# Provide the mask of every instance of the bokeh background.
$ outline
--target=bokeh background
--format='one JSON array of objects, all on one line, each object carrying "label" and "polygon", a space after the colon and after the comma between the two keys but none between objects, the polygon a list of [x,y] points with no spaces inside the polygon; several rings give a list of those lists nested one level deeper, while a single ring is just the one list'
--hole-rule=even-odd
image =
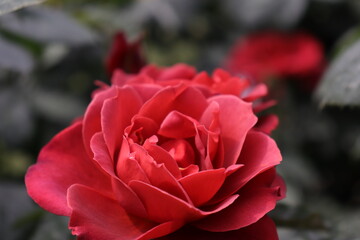
[{"label": "bokeh background", "polygon": [[[287,182],[288,197],[280,202],[271,215],[277,224],[281,240],[360,240],[360,8],[360,1],[356,0],[145,0],[92,0],[49,0],[42,3],[12,11],[22,6],[40,2],[35,0],[0,0],[0,222],[0,238],[6,240],[59,240],[72,238],[67,229],[67,218],[53,215],[39,208],[27,195],[24,183],[24,176],[28,167],[35,162],[39,151],[56,133],[67,126],[77,117],[82,115],[91,98],[91,93],[96,87],[93,81],[98,80],[109,83],[106,62],[116,33],[123,32],[130,43],[138,41],[141,54],[146,62],[166,66],[181,62],[191,64],[199,70],[211,71],[217,67],[225,67],[234,44],[253,35],[266,32],[292,34],[300,32],[307,34],[317,41],[321,50],[322,65],[315,77],[276,74],[268,75],[261,80],[269,86],[269,98],[277,100],[277,104],[265,111],[279,115],[280,124],[272,134],[283,154],[283,161],[278,170]],[[301,61],[309,61],[304,56]]]}]

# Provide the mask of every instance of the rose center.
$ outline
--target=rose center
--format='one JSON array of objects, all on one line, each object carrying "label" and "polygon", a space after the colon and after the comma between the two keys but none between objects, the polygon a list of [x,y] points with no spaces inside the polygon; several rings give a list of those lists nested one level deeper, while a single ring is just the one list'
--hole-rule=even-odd
[{"label": "rose center", "polygon": [[181,139],[177,139],[173,140],[170,140],[165,142],[160,146],[170,153],[171,156],[175,159],[177,163],[180,168],[185,168],[190,165],[195,163],[195,155],[191,145],[185,140]]}]

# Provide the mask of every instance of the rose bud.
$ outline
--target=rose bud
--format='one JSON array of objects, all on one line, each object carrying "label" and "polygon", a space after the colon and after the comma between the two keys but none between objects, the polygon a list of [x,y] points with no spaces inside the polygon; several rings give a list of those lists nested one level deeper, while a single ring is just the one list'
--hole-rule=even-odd
[{"label": "rose bud", "polygon": [[137,73],[145,64],[145,59],[142,53],[141,45],[142,37],[139,37],[135,42],[129,43],[126,39],[125,34],[119,31],[114,37],[114,39],[106,60],[106,69],[109,76],[111,76],[114,70],[121,69],[128,73]]}]

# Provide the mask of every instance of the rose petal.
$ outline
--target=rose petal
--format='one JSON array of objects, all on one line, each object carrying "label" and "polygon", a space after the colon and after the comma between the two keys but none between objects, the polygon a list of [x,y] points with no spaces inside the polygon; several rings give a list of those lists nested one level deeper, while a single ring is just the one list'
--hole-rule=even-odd
[{"label": "rose petal", "polygon": [[122,143],[118,160],[116,167],[117,174],[120,179],[126,184],[132,180],[137,180],[149,183],[150,182],[147,175],[144,170],[136,159],[134,155],[130,155],[130,147],[128,141],[124,137]]},{"label": "rose petal", "polygon": [[128,73],[126,73],[121,69],[117,68],[110,74],[108,75],[112,75],[111,78],[111,83],[120,87],[124,85],[129,81],[135,77],[136,75]]},{"label": "rose petal", "polygon": [[226,176],[225,169],[218,169],[214,170],[209,170],[189,175],[180,179],[179,181],[191,199],[195,206],[200,206],[202,205],[212,198],[222,185],[224,181]]},{"label": "rose petal", "polygon": [[236,192],[250,180],[260,173],[265,171],[279,164],[282,158],[279,150],[274,140],[267,135],[260,132],[250,131],[247,136],[237,164],[243,164],[244,166],[226,178],[223,186],[213,200],[220,199],[225,196],[227,196]]},{"label": "rose petal", "polygon": [[193,78],[196,74],[196,69],[193,67],[185,64],[179,63],[181,64],[176,64],[170,67],[164,68],[161,74],[161,75],[158,76],[157,80],[160,81],[172,79],[187,79],[189,80]]},{"label": "rose petal", "polygon": [[185,168],[181,168],[180,170],[181,170],[182,177],[184,177],[191,174],[199,172],[199,168],[198,165],[190,165]]},{"label": "rose petal", "polygon": [[148,101],[151,98],[162,89],[162,87],[157,85],[151,84],[141,83],[143,84],[132,84],[132,87],[136,90],[143,101],[144,102]]},{"label": "rose petal", "polygon": [[219,121],[221,136],[223,142],[224,150],[224,167],[227,167],[236,163],[241,151],[243,143],[245,139],[247,132],[253,127],[257,120],[256,116],[252,113],[252,105],[234,96],[230,95],[220,95],[213,97],[209,98],[208,101],[210,103],[209,107],[204,112],[201,118],[200,123],[204,123],[208,127],[212,120],[213,111],[214,111],[211,103],[214,101],[219,105]]},{"label": "rose petal", "polygon": [[148,220],[133,216],[127,213],[116,200],[107,197],[92,189],[79,184],[75,184],[69,188],[68,195],[68,202],[72,210],[69,226],[73,234],[79,236],[79,239],[117,240],[120,239],[136,239],[157,225],[157,224]]},{"label": "rose petal", "polygon": [[184,227],[177,231],[172,234],[159,238],[159,240],[181,240],[185,239],[190,240],[218,240],[222,239],[231,240],[278,240],[278,236],[275,224],[269,217],[265,216],[255,223],[247,227],[242,228],[238,230],[226,232],[211,232],[202,230],[194,227],[188,226]]},{"label": "rose petal", "polygon": [[157,124],[151,119],[141,116],[136,115],[132,118],[131,123],[131,125],[126,128],[125,129],[125,134],[126,136],[131,138],[136,142],[140,144],[144,144],[145,140],[156,134],[159,128],[158,124]]},{"label": "rose petal", "polygon": [[212,77],[215,83],[216,82],[224,82],[228,79],[232,77],[232,75],[228,72],[220,68],[218,68],[213,71]]},{"label": "rose petal", "polygon": [[209,87],[211,87],[213,83],[213,81],[207,72],[204,71],[199,73],[193,78],[192,82],[198,84],[203,85]]},{"label": "rose petal", "polygon": [[116,96],[117,92],[116,87],[111,87],[107,89],[102,91],[95,95],[93,99],[89,105],[84,115],[83,126],[84,124],[82,132],[83,134],[84,146],[86,150],[90,157],[94,157],[90,147],[90,143],[91,139],[95,133],[101,131],[101,110],[103,106],[105,100]]},{"label": "rose petal", "polygon": [[255,113],[257,113],[269,108],[277,104],[277,101],[275,100],[267,100],[269,101],[262,102],[258,104],[254,105],[254,107],[253,108]]},{"label": "rose petal", "polygon": [[207,147],[203,148],[206,149],[206,154],[204,159],[200,164],[203,169],[209,169],[218,168],[222,167],[223,163],[223,148],[221,140],[219,136],[220,134],[220,125],[219,114],[220,110],[217,102],[211,102],[207,108],[206,111],[200,120],[200,124],[201,123],[205,125],[198,125],[198,136],[202,143],[196,142],[200,147],[199,149],[203,149],[202,145]]},{"label": "rose petal", "polygon": [[221,202],[214,205],[205,205],[201,207],[204,213],[208,213],[205,215],[209,215],[214,213],[219,212],[231,205],[239,196],[238,194],[234,194],[236,195],[232,195],[226,198],[222,201]]},{"label": "rose petal", "polygon": [[149,154],[156,162],[156,163],[161,164],[163,163],[164,165],[173,176],[177,179],[181,177],[181,174],[178,166],[176,162],[167,151],[160,147],[155,144],[151,144],[150,142],[146,141],[143,146],[145,149]]},{"label": "rose petal", "polygon": [[161,124],[158,134],[159,134],[165,137],[172,138],[187,138],[195,136],[196,132],[195,128],[198,123],[196,120],[177,111],[171,111],[165,118]]},{"label": "rose petal", "polygon": [[113,177],[117,177],[115,172],[114,171],[114,161],[111,157],[104,139],[102,132],[98,132],[92,137],[90,145],[94,156],[94,161],[96,161],[103,170]]},{"label": "rose petal", "polygon": [[140,108],[142,104],[142,100],[137,93],[133,88],[127,86],[122,88],[117,88],[117,96],[109,99],[105,100],[103,107],[101,111],[101,121],[102,131],[104,135],[104,138],[109,150],[109,152],[114,160],[121,145],[124,133],[125,128],[130,125],[132,117],[137,113]]},{"label": "rose petal", "polygon": [[236,77],[231,77],[222,82],[215,83],[213,87],[214,91],[218,93],[225,94],[231,94],[235,96],[239,97],[244,90],[249,87],[250,83],[248,80],[248,79]]},{"label": "rose petal", "polygon": [[200,91],[195,88],[191,87],[186,87],[185,85],[181,85],[176,87],[167,87],[160,91],[152,98],[143,105],[138,114],[144,116],[151,118],[157,123],[161,123],[168,113],[175,110],[180,112],[195,119],[199,119],[207,105],[207,101]]},{"label": "rose petal", "polygon": [[147,218],[147,215],[146,210],[144,206],[137,195],[132,191],[132,189],[127,186],[124,182],[119,179],[113,178],[112,181],[112,185],[115,197],[119,202],[119,203],[127,212],[139,217]]},{"label": "rose petal", "polygon": [[245,165],[242,164],[237,164],[230,166],[227,168],[226,169],[226,175],[227,177],[238,170],[239,169]]},{"label": "rose petal", "polygon": [[266,96],[268,92],[268,89],[266,85],[262,83],[259,83],[261,84],[257,84],[253,89],[252,88],[248,95],[242,97],[242,99],[249,102],[251,101],[255,101],[255,100],[260,98]]},{"label": "rose petal", "polygon": [[236,230],[247,226],[256,222],[275,207],[278,197],[279,187],[271,187],[272,184],[276,175],[274,169],[270,170],[259,175],[249,183],[239,192],[240,196],[235,202],[223,210],[198,221],[194,225],[204,230],[216,232],[222,232]]},{"label": "rose petal", "polygon": [[138,240],[145,240],[158,238],[169,234],[177,230],[183,226],[185,224],[181,221],[169,221],[171,222],[167,222],[160,224],[157,226],[151,229],[138,238]]},{"label": "rose petal", "polygon": [[[163,190],[170,194],[186,201],[191,201],[182,187],[176,179],[170,173],[165,167],[164,164],[157,164],[154,160],[146,151],[143,147],[136,144],[134,144],[130,147],[135,154],[136,159],[144,172],[145,172],[149,180],[151,185],[158,188]],[[133,179],[136,180],[138,179]]]},{"label": "rose petal", "polygon": [[37,164],[30,167],[25,177],[25,181],[29,195],[41,206],[47,210],[56,214],[63,215],[70,215],[71,211],[68,206],[66,199],[67,189],[73,184],[78,183],[98,189],[102,189],[103,192],[110,192],[111,183],[108,175],[90,159],[84,148],[82,136],[82,124],[78,122],[62,131],[57,135],[44,147],[40,153]]},{"label": "rose petal", "polygon": [[188,203],[180,199],[173,196],[166,192],[151,185],[141,182],[137,181],[133,181],[128,184],[133,190],[137,194],[144,204],[147,210],[149,217],[152,221],[159,222],[166,222],[176,220],[180,220],[185,222],[192,221],[198,219],[203,215],[201,211],[197,209]]},{"label": "rose petal", "polygon": [[286,192],[287,190],[286,185],[284,180],[280,175],[276,175],[275,179],[272,185],[274,187],[278,186],[279,188],[278,196],[278,200],[284,199],[286,196]]},{"label": "rose petal", "polygon": [[259,120],[255,126],[255,128],[267,134],[269,134],[277,127],[279,123],[279,119],[276,115],[272,114],[264,116],[263,116],[259,118]]},{"label": "rose petal", "polygon": [[180,168],[184,168],[190,165],[195,163],[195,154],[193,148],[190,144],[190,143],[183,139],[177,139],[175,140],[171,140],[164,142],[166,143],[161,144],[161,147],[166,150],[167,150],[177,163],[177,164]]}]

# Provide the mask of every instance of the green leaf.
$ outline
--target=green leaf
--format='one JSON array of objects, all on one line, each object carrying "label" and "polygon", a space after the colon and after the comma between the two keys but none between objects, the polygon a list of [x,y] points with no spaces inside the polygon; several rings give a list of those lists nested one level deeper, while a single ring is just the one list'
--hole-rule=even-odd
[{"label": "green leaf", "polygon": [[0,15],[10,12],[14,11],[23,7],[29,6],[30,5],[37,4],[42,2],[45,0],[0,0]]},{"label": "green leaf", "polygon": [[316,91],[315,96],[319,102],[321,107],[328,106],[360,106],[360,40],[357,40],[335,58],[325,73]]}]

